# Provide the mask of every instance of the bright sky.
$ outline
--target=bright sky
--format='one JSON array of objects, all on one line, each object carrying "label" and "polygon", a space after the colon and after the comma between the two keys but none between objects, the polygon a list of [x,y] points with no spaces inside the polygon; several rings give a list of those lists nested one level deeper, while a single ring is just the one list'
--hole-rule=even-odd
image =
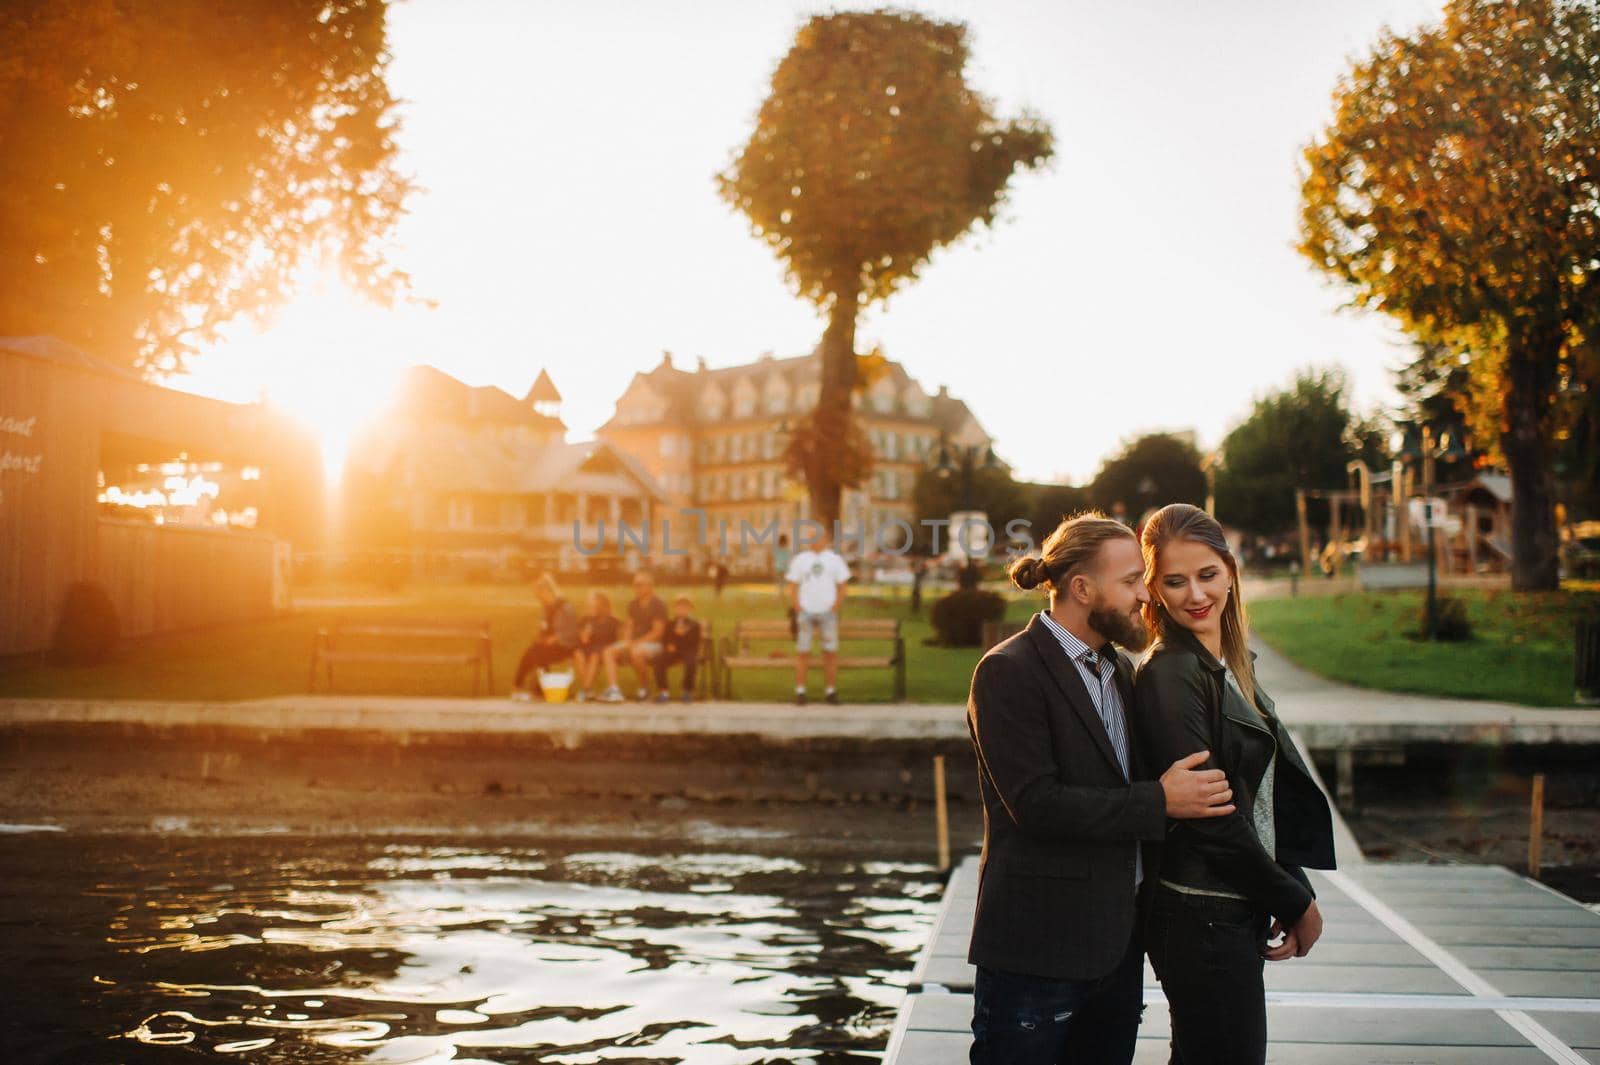
[{"label": "bright sky", "polygon": [[[968,402],[1020,477],[1084,482],[1121,442],[1147,430],[1195,429],[1203,447],[1215,444],[1260,395],[1308,364],[1346,366],[1362,408],[1391,402],[1391,369],[1405,359],[1405,345],[1383,319],[1338,309],[1343,301],[1294,250],[1300,149],[1327,120],[1336,77],[1386,24],[1407,30],[1438,15],[1438,0],[1344,0],[1336,5],[1255,0],[987,3],[918,2],[917,10],[969,22],[974,59],[968,77],[1008,115],[1027,106],[1054,124],[1059,155],[1051,171],[1018,177],[1004,222],[938,255],[918,283],[863,318],[857,346],[879,343],[931,392],[943,383]],[[716,196],[712,178],[746,139],[772,70],[815,5],[754,0],[558,3],[553,0],[405,0],[392,8],[392,88],[405,99],[404,166],[423,186],[400,230],[397,259],[436,308],[386,312],[354,304],[338,291],[306,294],[263,336],[243,327],[181,386],[241,400],[267,392],[336,435],[381,400],[403,366],[427,361],[473,384],[496,384],[520,396],[545,365],[563,394],[572,439],[585,439],[604,421],[630,378],[672,350],[680,366],[732,364],[811,350],[823,321],[785,287],[780,264]]]}]

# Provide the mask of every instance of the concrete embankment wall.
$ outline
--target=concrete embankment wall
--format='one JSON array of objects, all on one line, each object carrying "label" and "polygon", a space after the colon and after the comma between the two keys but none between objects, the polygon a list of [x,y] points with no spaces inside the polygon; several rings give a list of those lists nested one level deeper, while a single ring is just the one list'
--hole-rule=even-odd
[{"label": "concrete embankment wall", "polygon": [[[540,708],[518,715],[522,727],[480,731],[437,719],[427,728],[394,728],[394,722],[336,727],[267,726],[260,715],[175,724],[159,713],[113,715],[105,706],[47,713],[35,706],[28,720],[0,716],[0,820],[112,829],[166,823],[221,826],[287,826],[296,830],[406,824],[457,827],[557,821],[573,824],[734,808],[756,811],[751,820],[804,828],[822,806],[834,812],[818,823],[849,823],[855,808],[864,825],[889,815],[914,837],[933,833],[934,755],[944,755],[953,838],[959,848],[982,830],[974,764],[965,735],[947,726],[927,730],[914,710],[882,736],[843,716],[849,708],[770,708],[724,721],[744,730],[719,733],[697,718],[691,730],[676,729],[644,706],[617,707],[585,719],[580,708]],[[537,714],[554,715],[544,728]]]}]

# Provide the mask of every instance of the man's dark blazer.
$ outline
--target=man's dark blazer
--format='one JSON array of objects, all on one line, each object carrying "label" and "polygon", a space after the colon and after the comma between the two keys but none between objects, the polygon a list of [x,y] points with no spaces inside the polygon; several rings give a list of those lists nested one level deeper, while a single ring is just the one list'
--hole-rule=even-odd
[{"label": "man's dark blazer", "polygon": [[[1165,794],[1132,751],[1132,784],[1124,778],[1108,735],[1077,668],[1037,614],[1024,630],[988,651],[975,670],[968,705],[968,724],[975,751],[984,806],[985,832],[978,901],[968,961],[988,968],[1057,979],[1096,979],[1110,972],[1124,957],[1135,928],[1135,854],[1141,840],[1160,842],[1165,830]],[[1132,707],[1132,669],[1120,652],[1115,676],[1125,710]],[[1157,865],[1147,851],[1144,868],[1146,884],[1153,882]]]}]

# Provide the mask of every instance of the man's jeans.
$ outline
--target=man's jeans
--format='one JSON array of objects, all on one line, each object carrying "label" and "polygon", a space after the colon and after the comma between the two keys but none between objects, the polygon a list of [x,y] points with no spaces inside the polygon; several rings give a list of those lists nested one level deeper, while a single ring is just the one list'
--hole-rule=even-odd
[{"label": "man's jeans", "polygon": [[1127,1065],[1133,1061],[1137,1031],[1142,1012],[1143,950],[1136,934],[1122,962],[1110,973],[1097,980],[1057,980],[978,967],[975,986],[971,1065]]}]

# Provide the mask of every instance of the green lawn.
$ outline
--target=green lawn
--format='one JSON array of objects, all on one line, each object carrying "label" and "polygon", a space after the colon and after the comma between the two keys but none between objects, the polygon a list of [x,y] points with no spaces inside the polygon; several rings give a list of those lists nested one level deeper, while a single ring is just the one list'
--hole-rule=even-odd
[{"label": "green lawn", "polygon": [[1273,647],[1313,673],[1359,686],[1386,690],[1551,706],[1573,706],[1573,627],[1576,617],[1600,615],[1600,593],[1575,588],[1559,592],[1518,594],[1507,591],[1453,590],[1450,594],[1465,601],[1474,632],[1472,641],[1430,643],[1413,638],[1425,595],[1420,591],[1342,594],[1324,598],[1262,599],[1250,604],[1251,627]]},{"label": "green lawn", "polygon": [[[517,660],[536,627],[537,608],[529,587],[455,585],[405,588],[392,596],[367,587],[297,589],[297,598],[399,599],[380,605],[305,608],[270,621],[213,628],[125,642],[112,661],[95,667],[64,668],[21,659],[0,670],[0,697],[114,699],[236,700],[306,692],[314,632],[336,617],[371,619],[487,620],[491,625],[495,678],[499,695],[509,686]],[[860,588],[846,598],[845,616],[901,617],[908,655],[908,700],[915,702],[964,702],[978,650],[923,646],[931,631],[926,614],[938,593],[926,595],[921,617],[911,617],[906,591]],[[466,695],[472,691],[469,669],[345,664],[337,668],[335,690],[347,693]],[[713,622],[718,638],[730,633],[736,618],[785,616],[771,584],[730,585],[718,601],[704,584],[683,589],[696,601],[696,617]],[[787,700],[792,697],[792,673],[774,668],[736,677],[735,694],[741,700]],[[893,681],[888,670],[842,671],[839,689],[845,701],[888,702]],[[1024,620],[1037,605],[1032,597],[1012,602],[1010,617]],[[630,592],[624,585],[606,588],[619,615]],[[563,592],[580,604],[589,589],[571,584]],[[812,672],[812,698],[821,697],[821,672]],[[681,589],[669,585],[657,589],[668,600]],[[623,669],[624,690],[632,690],[631,669]]]}]

